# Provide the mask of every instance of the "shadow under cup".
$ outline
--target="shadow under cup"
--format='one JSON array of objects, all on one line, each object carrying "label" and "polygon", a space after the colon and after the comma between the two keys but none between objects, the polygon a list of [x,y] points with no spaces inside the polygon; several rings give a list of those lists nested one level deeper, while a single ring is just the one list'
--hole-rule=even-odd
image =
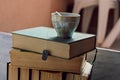
[{"label": "shadow under cup", "polygon": [[71,13],[63,12],[59,12],[59,13],[58,15],[55,11],[53,14],[52,12],[52,23],[57,33],[57,37],[64,38],[72,38],[72,36],[74,32],[77,28],[79,24],[80,19],[80,15],[76,13]]}]

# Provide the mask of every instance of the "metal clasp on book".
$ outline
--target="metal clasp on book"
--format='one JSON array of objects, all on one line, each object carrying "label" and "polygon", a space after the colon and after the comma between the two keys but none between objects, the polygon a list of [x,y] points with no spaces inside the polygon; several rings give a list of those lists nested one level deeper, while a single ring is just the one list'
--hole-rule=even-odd
[{"label": "metal clasp on book", "polygon": [[42,56],[42,60],[47,60],[48,54],[49,56],[49,51],[47,50],[43,50]]}]

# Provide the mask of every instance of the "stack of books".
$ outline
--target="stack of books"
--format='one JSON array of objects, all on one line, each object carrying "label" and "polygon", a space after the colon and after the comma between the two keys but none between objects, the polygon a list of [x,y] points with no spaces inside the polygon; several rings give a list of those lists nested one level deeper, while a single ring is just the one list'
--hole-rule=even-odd
[{"label": "stack of books", "polygon": [[92,67],[92,66],[86,59],[86,54],[96,49],[96,36],[91,34],[87,34],[75,32],[73,35],[73,37],[69,39],[65,39],[57,37],[55,30],[53,28],[43,27],[37,27],[33,28],[30,28],[22,30],[19,30],[12,33],[13,45],[12,43],[13,48],[10,52],[10,57],[11,61],[8,66],[8,80],[87,80],[90,74]]}]

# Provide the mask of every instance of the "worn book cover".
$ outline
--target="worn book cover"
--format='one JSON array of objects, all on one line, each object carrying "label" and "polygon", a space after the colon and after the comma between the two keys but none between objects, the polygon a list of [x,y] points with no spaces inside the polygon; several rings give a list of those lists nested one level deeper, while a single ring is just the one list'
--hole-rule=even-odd
[{"label": "worn book cover", "polygon": [[22,30],[20,30],[12,32],[12,36],[13,42],[12,46],[15,48],[16,48],[32,51],[36,52],[41,53],[45,50],[48,50],[50,55],[64,58],[68,58],[67,59],[75,57],[85,53],[86,52],[90,51],[94,49],[95,49],[96,43],[96,36],[92,34],[88,34],[77,32],[74,33],[72,37],[73,38],[67,39],[57,37],[57,35],[54,29],[55,28],[40,27],[36,27],[34,28],[30,28]]},{"label": "worn book cover", "polygon": [[92,66],[89,62],[85,61],[85,63],[84,61],[85,65],[83,69],[82,70],[81,74],[79,74],[67,73],[66,78],[66,80],[88,80],[90,76],[92,70]]},{"label": "worn book cover", "polygon": [[7,73],[8,71],[8,75],[7,78],[8,76],[7,80],[88,80],[89,77],[91,73],[92,67],[92,66],[89,62],[85,61],[86,65],[85,65],[84,69],[83,69],[81,74],[75,73],[77,74],[73,73],[65,72],[55,71],[41,70],[37,69],[23,68],[18,66],[14,66],[12,65],[10,64],[12,63],[8,64],[8,68]]},{"label": "worn book cover", "polygon": [[42,60],[42,54],[35,53],[31,52],[27,52],[15,49],[11,50],[10,53],[11,65],[22,67],[27,68],[38,69],[43,70],[58,71],[69,72],[76,73],[80,73],[82,68],[82,66],[85,60],[85,54],[82,55],[71,59],[57,58],[59,57],[49,56],[48,55],[47,60]]}]

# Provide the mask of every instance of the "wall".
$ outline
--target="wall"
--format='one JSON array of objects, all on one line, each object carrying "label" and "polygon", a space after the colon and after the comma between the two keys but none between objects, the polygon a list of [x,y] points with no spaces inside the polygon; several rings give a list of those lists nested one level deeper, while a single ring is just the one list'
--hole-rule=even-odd
[{"label": "wall", "polygon": [[68,0],[0,0],[0,31],[10,32],[16,30],[22,29],[30,27],[41,26],[39,25],[47,26],[51,26],[51,17],[50,19],[51,14],[49,13],[56,11],[56,10],[59,11],[66,11],[66,10],[68,3],[67,1],[70,1]]}]

